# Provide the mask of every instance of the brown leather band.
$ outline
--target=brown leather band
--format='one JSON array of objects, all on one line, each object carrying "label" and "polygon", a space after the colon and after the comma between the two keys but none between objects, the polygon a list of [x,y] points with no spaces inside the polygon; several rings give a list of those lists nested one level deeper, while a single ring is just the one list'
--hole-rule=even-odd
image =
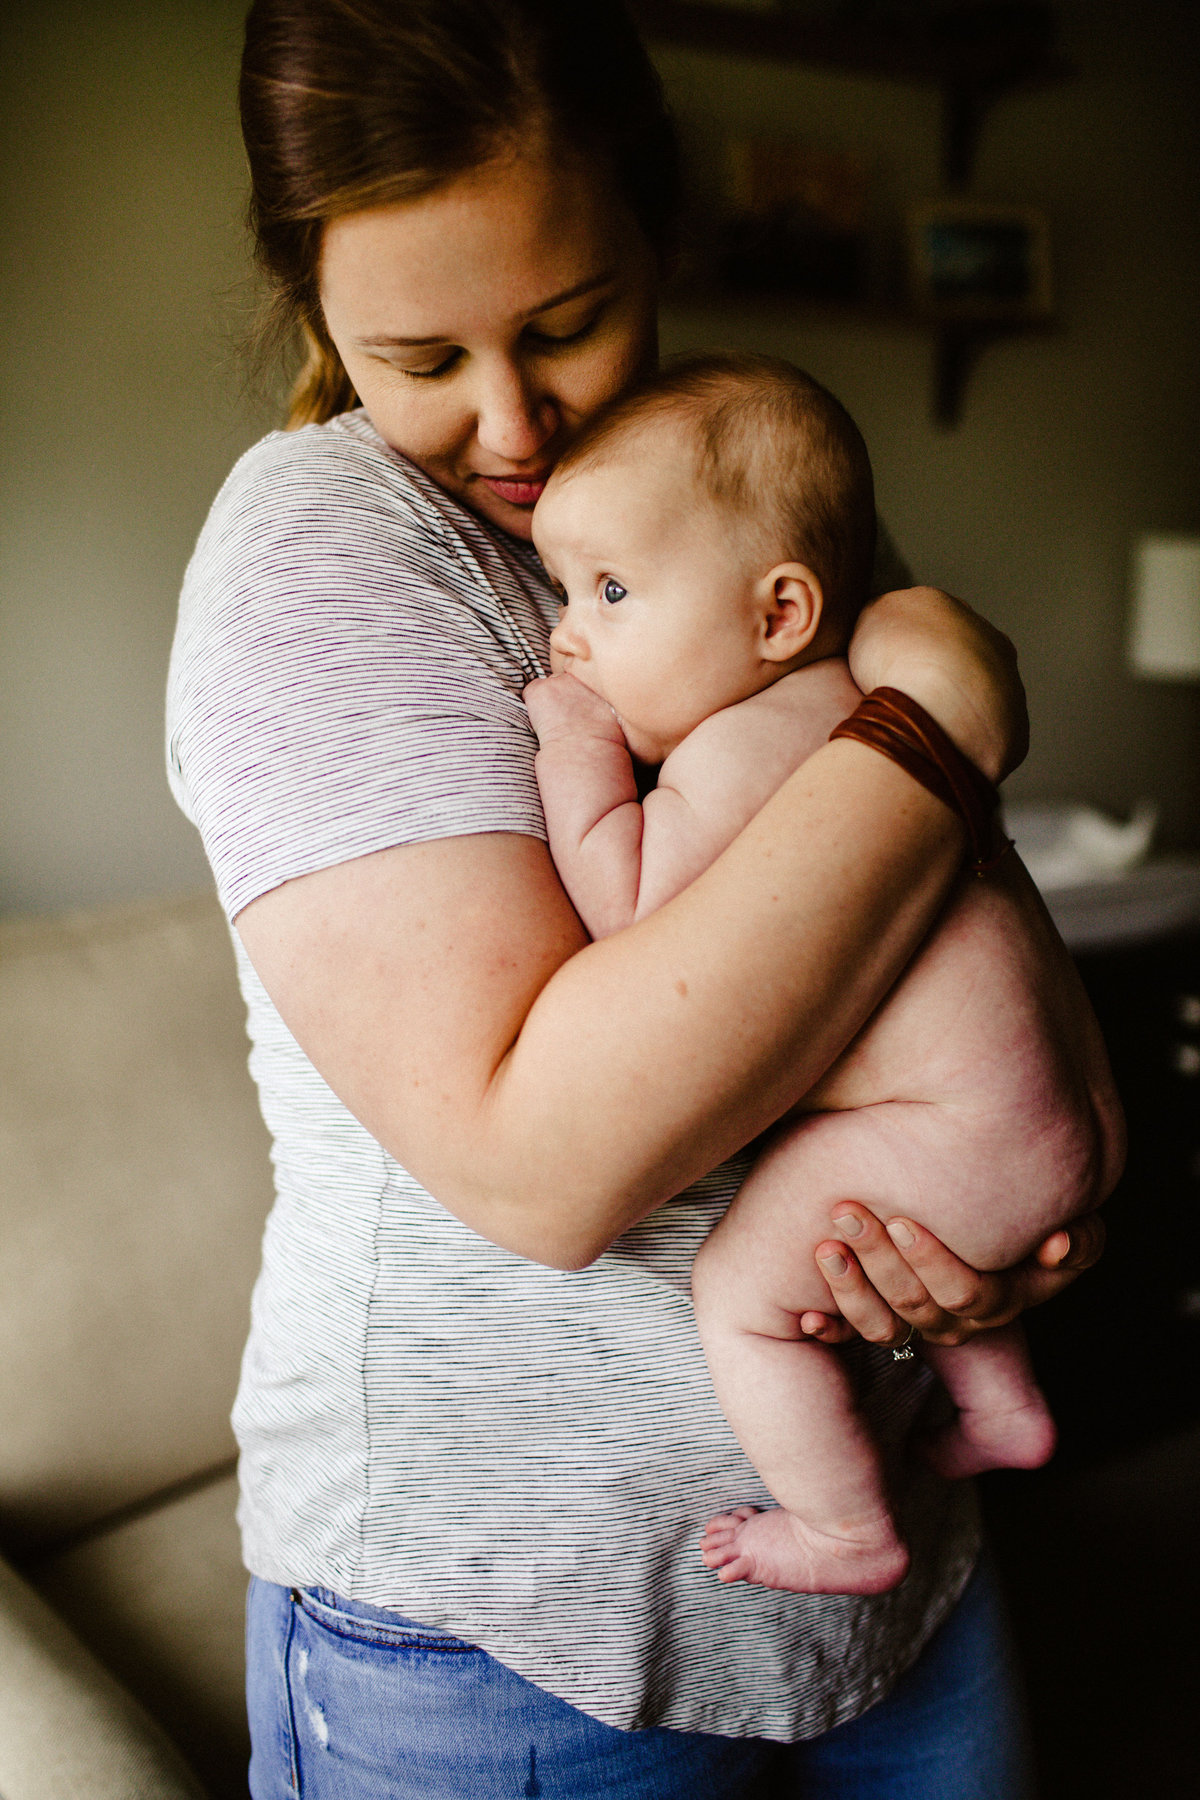
[{"label": "brown leather band", "polygon": [[998,826],[999,795],[997,789],[963,754],[925,709],[898,689],[879,688],[864,697],[856,711],[835,728],[829,738],[845,737],[865,744],[885,754],[958,815],[966,828],[973,872],[981,875],[998,863],[1012,845]]}]

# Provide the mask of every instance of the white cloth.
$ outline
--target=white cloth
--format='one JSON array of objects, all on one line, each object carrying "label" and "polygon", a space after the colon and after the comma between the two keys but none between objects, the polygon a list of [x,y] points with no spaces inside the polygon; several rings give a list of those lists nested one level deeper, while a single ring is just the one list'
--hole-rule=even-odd
[{"label": "white cloth", "polygon": [[[235,1421],[242,1447],[244,1553],[251,1571],[281,1584],[322,1586],[453,1631],[605,1722],[798,1739],[863,1710],[912,1659],[965,1582],[976,1550],[971,1496],[913,1471],[904,1508],[915,1570],[896,1593],[872,1599],[798,1596],[718,1582],[701,1567],[696,1540],[712,1511],[768,1498],[717,1408],[694,1330],[688,1278],[694,1252],[732,1195],[745,1164],[728,1164],[639,1224],[586,1271],[566,1274],[528,1262],[479,1238],[419,1186],[342,1107],[292,1039],[238,946],[255,1075],[274,1142],[278,1197],[268,1225]],[[323,426],[269,437],[241,460],[218,497],[186,577],[170,681],[168,730],[174,793],[202,832],[228,916],[288,878],[392,844],[490,830],[544,834],[521,687],[544,668],[555,603],[532,550],[491,532],[379,439],[361,412]],[[879,1435],[896,1439],[920,1402],[924,1380],[883,1352],[856,1356]]]}]

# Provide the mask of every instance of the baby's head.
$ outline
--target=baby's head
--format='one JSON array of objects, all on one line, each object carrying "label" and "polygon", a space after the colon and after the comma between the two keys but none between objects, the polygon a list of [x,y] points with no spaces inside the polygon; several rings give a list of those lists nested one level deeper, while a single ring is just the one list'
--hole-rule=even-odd
[{"label": "baby's head", "polygon": [[564,611],[551,641],[556,667],[568,669],[614,705],[636,754],[658,761],[702,719],[812,660],[842,652],[868,591],[874,548],[875,508],[869,459],[858,430],[835,398],[795,366],[769,357],[714,355],[681,359],[591,419],[561,459],[533,515],[533,536],[548,572],[563,593]]}]

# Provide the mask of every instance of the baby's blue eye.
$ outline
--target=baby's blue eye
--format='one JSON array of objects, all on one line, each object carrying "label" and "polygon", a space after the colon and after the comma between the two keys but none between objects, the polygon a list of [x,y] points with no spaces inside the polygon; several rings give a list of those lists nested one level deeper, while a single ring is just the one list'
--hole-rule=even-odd
[{"label": "baby's blue eye", "polygon": [[611,604],[615,604],[626,597],[627,590],[611,578],[607,578],[604,584],[603,593],[604,600]]}]

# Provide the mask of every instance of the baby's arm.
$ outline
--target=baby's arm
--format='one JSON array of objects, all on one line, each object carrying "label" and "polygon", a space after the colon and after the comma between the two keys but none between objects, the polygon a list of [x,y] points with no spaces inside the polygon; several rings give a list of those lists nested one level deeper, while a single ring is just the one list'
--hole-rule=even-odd
[{"label": "baby's arm", "polygon": [[567,893],[593,939],[618,931],[635,917],[640,879],[643,821],[631,756],[615,714],[606,703],[570,675],[553,675],[526,686],[523,697],[540,743],[535,765],[553,859]]},{"label": "baby's arm", "polygon": [[732,841],[788,775],[824,740],[797,706],[787,680],[702,722],[663,763],[656,788],[639,803],[632,761],[617,719],[607,704],[571,676],[559,675],[530,684],[524,695],[540,744],[536,765],[552,855],[571,900],[594,939],[609,934],[650,913],[688,885]]}]

